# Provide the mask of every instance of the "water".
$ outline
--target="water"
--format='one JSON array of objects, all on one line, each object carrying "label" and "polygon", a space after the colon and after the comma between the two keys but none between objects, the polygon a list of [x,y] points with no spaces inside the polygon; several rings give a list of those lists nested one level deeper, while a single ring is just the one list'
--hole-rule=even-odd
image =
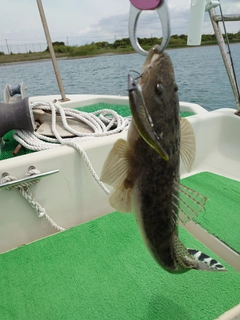
[{"label": "water", "polygon": [[[225,107],[235,108],[235,102],[232,91],[219,50],[218,46],[209,46],[207,47],[198,47],[168,50],[170,56],[174,65],[176,78],[179,89],[179,96],[181,101],[193,102],[199,104],[208,110],[212,110]],[[92,58],[74,59],[69,60],[63,59],[58,61],[59,66],[65,90],[67,94],[96,94],[127,95],[127,76],[130,70],[140,71],[145,58],[137,54],[132,54],[128,55],[123,55],[101,56]],[[3,89],[6,83],[15,85],[23,81],[28,88],[27,92],[28,96],[54,94],[59,92],[51,61],[40,61],[27,63],[0,65],[0,101],[3,101]],[[235,44],[231,46],[235,69],[240,83],[240,44]]]}]

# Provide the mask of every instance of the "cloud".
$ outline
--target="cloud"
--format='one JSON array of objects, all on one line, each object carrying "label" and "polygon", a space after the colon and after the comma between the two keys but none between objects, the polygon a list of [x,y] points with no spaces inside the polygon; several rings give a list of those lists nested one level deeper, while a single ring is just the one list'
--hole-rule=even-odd
[{"label": "cloud", "polygon": [[[52,41],[63,41],[72,45],[82,45],[88,43],[100,41],[105,41],[112,42],[116,39],[120,39],[128,36],[129,0],[123,0],[119,1],[113,0],[98,1],[94,0],[59,0],[42,0],[52,39]],[[1,46],[6,50],[5,38],[17,53],[17,45],[25,53],[25,45],[30,46],[30,50],[33,50],[32,46],[40,43],[45,45],[46,41],[37,6],[36,1],[30,0],[11,0],[11,6],[9,0],[0,0],[1,7],[0,16],[0,51],[2,51]],[[174,1],[176,0],[168,0],[169,4],[171,21],[171,34],[187,34],[189,21],[190,7],[190,0]],[[141,12],[137,28],[137,36],[142,37],[162,37],[162,30],[158,15],[155,11]],[[224,0],[222,3],[223,14],[240,14],[240,1],[236,0]],[[207,12],[204,18],[203,33],[212,33],[213,31]],[[228,32],[237,32],[239,29],[239,22],[232,22],[226,24]],[[23,18],[23,11],[27,11],[27,19]],[[219,13],[218,7],[215,12]]]},{"label": "cloud", "polygon": [[[90,25],[89,27],[79,31],[78,35],[85,36],[80,40],[89,42],[93,41],[107,41],[112,42],[115,38],[119,39],[124,37],[128,37],[128,13],[124,14],[111,16],[101,19],[94,24]],[[190,14],[190,1],[181,2],[177,4],[169,1],[169,7],[171,22],[171,34],[187,34]],[[140,15],[137,27],[137,37],[162,37],[162,29],[158,14],[154,11],[149,12],[142,12]],[[226,0],[222,6],[223,14],[232,14],[240,12],[240,3],[236,4],[236,0]],[[207,11],[204,16],[203,33],[213,33],[213,29]],[[236,32],[240,29],[237,26],[237,22],[227,24],[227,32]],[[219,9],[216,7],[216,13],[219,14]]]},{"label": "cloud", "polygon": [[114,42],[117,39],[125,37],[128,37],[128,15],[126,14],[120,14],[122,15],[112,16],[100,19],[98,22],[93,24],[88,27],[83,29],[78,32],[79,38],[80,36],[79,41],[83,43],[88,43],[102,41]]}]

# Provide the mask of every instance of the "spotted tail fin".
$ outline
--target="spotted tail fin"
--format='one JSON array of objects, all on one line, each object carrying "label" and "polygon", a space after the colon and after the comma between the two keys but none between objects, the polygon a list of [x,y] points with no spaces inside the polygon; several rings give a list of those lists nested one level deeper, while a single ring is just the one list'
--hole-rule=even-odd
[{"label": "spotted tail fin", "polygon": [[192,249],[187,249],[179,239],[176,234],[174,234],[173,239],[173,243],[175,254],[176,261],[176,265],[178,270],[178,272],[182,272],[192,269],[208,271],[226,271],[226,269],[216,260],[210,257],[198,250]]},{"label": "spotted tail fin", "polygon": [[189,253],[197,263],[195,269],[210,271],[227,271],[223,265],[216,260],[212,258],[198,250],[189,248],[187,249]]}]

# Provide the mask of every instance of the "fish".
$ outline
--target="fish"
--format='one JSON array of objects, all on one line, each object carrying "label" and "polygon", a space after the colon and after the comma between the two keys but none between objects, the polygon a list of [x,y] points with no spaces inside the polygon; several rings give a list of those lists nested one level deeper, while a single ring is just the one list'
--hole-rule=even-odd
[{"label": "fish", "polygon": [[184,223],[195,218],[198,213],[204,209],[206,197],[180,183],[179,167],[181,158],[188,171],[190,171],[195,158],[196,147],[193,128],[188,120],[180,117],[178,93],[178,87],[175,80],[174,69],[169,55],[165,51],[159,52],[159,48],[156,44],[150,51],[142,68],[142,72],[138,83],[128,74],[128,89],[130,108],[132,115],[132,119],[127,136],[127,140],[119,139],[115,142],[106,159],[101,172],[100,180],[113,187],[108,198],[111,206],[120,212],[127,213],[134,212],[137,223],[144,242],[150,253],[157,263],[166,271],[172,273],[183,273],[192,269],[211,271],[225,271],[226,269],[216,260],[196,249],[187,249],[178,237],[178,228],[179,220]]}]

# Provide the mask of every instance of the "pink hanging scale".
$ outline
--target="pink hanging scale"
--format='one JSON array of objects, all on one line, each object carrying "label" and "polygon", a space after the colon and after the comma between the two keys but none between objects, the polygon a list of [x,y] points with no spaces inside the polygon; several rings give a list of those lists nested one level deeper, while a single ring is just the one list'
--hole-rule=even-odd
[{"label": "pink hanging scale", "polygon": [[135,7],[140,10],[153,10],[155,9],[160,5],[162,0],[130,0],[131,4]]}]

